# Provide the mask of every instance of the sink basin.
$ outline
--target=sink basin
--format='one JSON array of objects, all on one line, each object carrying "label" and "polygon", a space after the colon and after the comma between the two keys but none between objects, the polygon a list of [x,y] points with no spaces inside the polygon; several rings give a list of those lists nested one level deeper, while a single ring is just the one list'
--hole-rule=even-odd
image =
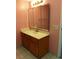
[{"label": "sink basin", "polygon": [[49,32],[44,30],[35,31],[34,29],[24,28],[20,30],[22,31],[20,32],[22,32],[35,38],[40,39],[49,35]]}]

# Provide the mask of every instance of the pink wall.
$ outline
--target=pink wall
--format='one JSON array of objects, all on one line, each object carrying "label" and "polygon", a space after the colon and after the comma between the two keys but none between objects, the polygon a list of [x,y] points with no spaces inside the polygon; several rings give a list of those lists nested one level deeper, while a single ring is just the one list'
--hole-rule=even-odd
[{"label": "pink wall", "polygon": [[53,54],[57,55],[58,48],[59,34],[60,23],[61,11],[61,0],[50,0],[50,50]]},{"label": "pink wall", "polygon": [[23,0],[17,0],[16,3],[16,45],[17,47],[21,45],[21,40],[20,33],[20,29],[24,27],[27,27],[27,10],[22,9],[20,8],[23,3],[24,5]]}]

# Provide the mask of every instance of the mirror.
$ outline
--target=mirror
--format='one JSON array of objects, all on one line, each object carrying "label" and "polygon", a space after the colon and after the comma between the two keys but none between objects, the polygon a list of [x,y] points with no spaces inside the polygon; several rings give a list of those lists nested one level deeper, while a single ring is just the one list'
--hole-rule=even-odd
[{"label": "mirror", "polygon": [[31,28],[34,27],[45,29],[49,30],[49,26],[50,16],[49,4],[47,4],[45,5],[32,8],[31,7],[28,11],[28,17],[29,25]]}]

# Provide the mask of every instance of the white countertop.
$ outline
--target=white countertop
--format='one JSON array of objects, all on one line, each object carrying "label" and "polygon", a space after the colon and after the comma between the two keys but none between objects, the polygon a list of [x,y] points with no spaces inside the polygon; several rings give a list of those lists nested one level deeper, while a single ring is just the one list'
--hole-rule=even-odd
[{"label": "white countertop", "polygon": [[35,30],[27,28],[22,28],[21,31],[23,33],[33,37],[37,39],[40,39],[49,35],[49,32],[48,31],[40,30],[37,32]]}]

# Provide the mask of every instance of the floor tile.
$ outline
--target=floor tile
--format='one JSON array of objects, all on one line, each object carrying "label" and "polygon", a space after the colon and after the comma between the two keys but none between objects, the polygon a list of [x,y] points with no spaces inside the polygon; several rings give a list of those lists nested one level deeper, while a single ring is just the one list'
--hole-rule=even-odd
[{"label": "floor tile", "polygon": [[[24,47],[20,47],[16,49],[16,59],[38,59],[26,49]],[[43,57],[40,59],[60,59],[62,58],[57,58],[57,57],[53,55],[49,52],[50,53],[48,53]]]}]

